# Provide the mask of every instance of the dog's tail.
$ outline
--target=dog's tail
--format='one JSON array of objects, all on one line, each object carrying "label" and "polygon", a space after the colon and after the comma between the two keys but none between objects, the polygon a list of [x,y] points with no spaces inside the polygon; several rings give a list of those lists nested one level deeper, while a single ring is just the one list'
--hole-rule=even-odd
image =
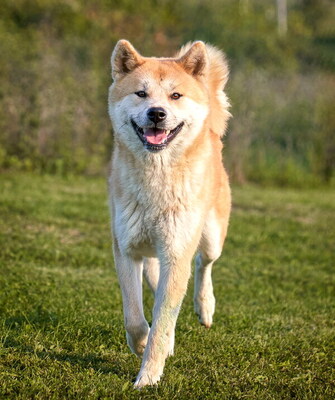
[{"label": "dog's tail", "polygon": [[[210,101],[210,112],[209,117],[211,130],[222,138],[226,130],[228,119],[232,116],[228,110],[230,106],[229,101],[223,90],[228,79],[229,73],[228,63],[227,62],[224,53],[212,45],[206,44],[206,48],[209,62],[208,75],[208,85]],[[181,48],[176,56],[177,58],[181,57],[192,47],[193,43],[189,42]]]}]

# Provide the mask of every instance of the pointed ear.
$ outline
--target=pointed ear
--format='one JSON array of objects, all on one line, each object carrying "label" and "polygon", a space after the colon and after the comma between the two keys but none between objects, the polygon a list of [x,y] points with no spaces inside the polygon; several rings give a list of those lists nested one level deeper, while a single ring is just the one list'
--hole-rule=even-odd
[{"label": "pointed ear", "polygon": [[208,67],[208,60],[206,48],[205,43],[198,41],[193,43],[193,44],[185,54],[180,57],[177,61],[184,69],[185,71],[194,76],[201,76],[206,74]]},{"label": "pointed ear", "polygon": [[131,43],[126,40],[119,40],[116,45],[113,51],[111,59],[112,71],[112,75],[113,79],[117,79],[122,76],[132,71],[144,62],[141,56],[135,49],[131,44]]}]

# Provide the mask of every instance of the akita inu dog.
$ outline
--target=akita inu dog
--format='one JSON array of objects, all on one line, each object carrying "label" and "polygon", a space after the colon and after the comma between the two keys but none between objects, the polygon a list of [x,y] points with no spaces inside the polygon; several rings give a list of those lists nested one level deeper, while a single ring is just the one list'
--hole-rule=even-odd
[{"label": "akita inu dog", "polygon": [[[222,164],[221,141],[229,116],[229,104],[223,89],[228,77],[228,68],[223,53],[217,49],[200,41],[184,46],[174,58],[149,58],[141,56],[127,40],[119,40],[111,57],[113,82],[109,92],[109,113],[114,129],[114,144],[110,180],[110,205],[112,217],[113,245],[115,263],[123,298],[123,305],[127,342],[132,352],[143,358],[141,368],[135,383],[137,388],[157,383],[162,375],[166,357],[173,354],[175,325],[190,276],[192,259],[196,251],[194,306],[201,323],[207,327],[211,327],[215,304],[211,275],[213,262],[220,256],[227,229],[231,205],[230,189],[227,175]],[[142,271],[155,295],[152,325],[150,329],[144,315],[142,303]]]}]

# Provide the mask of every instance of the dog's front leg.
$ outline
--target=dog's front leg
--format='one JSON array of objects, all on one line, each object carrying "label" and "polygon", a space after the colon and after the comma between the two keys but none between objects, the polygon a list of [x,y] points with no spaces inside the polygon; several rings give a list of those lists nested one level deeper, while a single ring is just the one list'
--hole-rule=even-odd
[{"label": "dog's front leg", "polygon": [[153,315],[153,323],[151,328],[147,346],[144,353],[141,369],[134,385],[138,388],[158,382],[162,374],[166,357],[174,350],[171,350],[171,343],[173,343],[175,326],[182,301],[185,295],[190,274],[191,266],[191,257],[178,259],[173,262],[161,262],[159,282],[156,294]]},{"label": "dog's front leg", "polygon": [[141,358],[148,340],[149,326],[144,316],[142,298],[142,278],[143,262],[140,260],[136,260],[124,255],[121,255],[116,241],[114,241],[114,256],[116,268],[122,293],[124,318],[126,331],[127,342],[132,352]]},{"label": "dog's front leg", "polygon": [[[157,289],[159,280],[159,271],[160,267],[158,258],[145,258],[144,261],[144,275],[150,287],[154,294],[156,294]],[[170,340],[168,356],[172,356],[174,353],[174,331],[172,331],[172,333],[170,337]]]}]

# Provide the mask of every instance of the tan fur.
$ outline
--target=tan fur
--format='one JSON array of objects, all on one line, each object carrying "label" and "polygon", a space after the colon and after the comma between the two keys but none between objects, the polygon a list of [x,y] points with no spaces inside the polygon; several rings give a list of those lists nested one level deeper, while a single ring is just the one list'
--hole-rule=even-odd
[{"label": "tan fur", "polygon": [[[223,53],[213,46],[206,44],[206,48],[209,61],[208,79],[210,103],[210,129],[221,137],[224,135],[227,127],[227,121],[231,115],[228,110],[230,106],[228,99],[223,90],[227,82],[229,74],[228,64]],[[178,58],[182,57],[192,47],[193,43],[189,42],[181,48],[175,57]]]},{"label": "tan fur", "polygon": [[[222,146],[220,138],[224,132],[230,114],[227,110],[229,105],[223,89],[228,77],[228,68],[222,53],[213,47],[199,42],[186,45],[174,59],[142,57],[129,42],[122,40],[117,45],[112,55],[113,81],[109,95],[109,111],[114,127],[114,146],[110,179],[110,202],[114,243],[114,257],[123,296],[123,304],[128,343],[132,351],[143,358],[142,366],[135,384],[136,388],[156,383],[162,374],[166,356],[173,354],[174,330],[179,310],[187,288],[193,255],[197,252],[196,262],[194,304],[201,323],[208,327],[212,324],[215,303],[211,278],[212,264],[220,255],[227,230],[230,208],[230,192],[228,178],[222,164]],[[183,124],[180,132],[164,149],[157,152],[148,151],[135,132],[131,119],[144,131],[149,124],[147,110],[153,107],[162,107],[166,112],[166,118],[159,128],[171,133],[179,124]],[[155,295],[152,326],[150,330],[143,313],[141,284],[143,267],[145,276]],[[171,96],[176,91],[184,96],[174,101]],[[135,94],[139,91],[145,91],[147,97],[141,98]]]}]

